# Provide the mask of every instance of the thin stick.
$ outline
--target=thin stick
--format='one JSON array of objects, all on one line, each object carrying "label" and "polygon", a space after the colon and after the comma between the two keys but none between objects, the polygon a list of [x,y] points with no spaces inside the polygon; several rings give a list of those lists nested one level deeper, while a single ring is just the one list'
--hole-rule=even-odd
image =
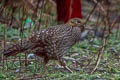
[{"label": "thin stick", "polygon": [[[104,48],[108,40],[110,33],[110,31],[113,29],[109,30],[109,33],[105,39],[103,36],[103,44],[100,49],[99,49],[97,53],[98,55],[97,60],[95,66],[91,72],[89,73],[92,74],[93,74],[97,68],[100,62],[102,55],[104,51]],[[110,25],[108,18],[109,20],[108,15],[109,14],[104,14],[104,18],[105,20],[104,19],[105,25],[105,29],[107,25],[110,27],[111,27],[111,23]],[[95,0],[93,1],[99,4],[99,8],[100,8],[102,12],[103,10],[103,13],[105,13],[105,11],[102,5]]]},{"label": "thin stick", "polygon": [[90,74],[93,74],[96,70],[99,64],[104,50],[104,46],[106,45],[107,39],[104,39],[103,41],[103,45],[102,46],[99,50],[97,54],[98,54],[97,60],[94,68],[91,72]]},{"label": "thin stick", "polygon": [[92,14],[95,10],[97,6],[98,2],[97,4],[96,2],[93,8],[89,14],[86,20],[83,25],[86,24],[87,24],[88,21]]}]

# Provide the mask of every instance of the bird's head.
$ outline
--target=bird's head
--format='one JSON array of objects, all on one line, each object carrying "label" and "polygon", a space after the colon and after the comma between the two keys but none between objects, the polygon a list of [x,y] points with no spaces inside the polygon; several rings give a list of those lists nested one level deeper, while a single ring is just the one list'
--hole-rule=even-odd
[{"label": "bird's head", "polygon": [[69,20],[66,24],[72,27],[78,27],[82,30],[80,31],[91,30],[92,28],[93,27],[85,26],[85,25],[83,21],[81,20],[83,19],[77,18],[73,18]]},{"label": "bird's head", "polygon": [[89,30],[85,29],[85,27],[82,20],[79,18],[73,18],[69,20],[66,24],[75,29],[78,31],[80,30],[80,32],[81,38],[80,36],[81,39],[87,36],[88,31]]},{"label": "bird's head", "polygon": [[74,18],[70,19],[67,23],[67,25],[70,25],[68,26],[75,28],[73,27],[78,27],[82,30],[80,31],[84,31],[85,28],[81,19],[79,18]]},{"label": "bird's head", "polygon": [[81,25],[82,23],[81,19],[79,18],[74,18],[70,19],[67,23],[69,25],[73,27],[77,27]]}]

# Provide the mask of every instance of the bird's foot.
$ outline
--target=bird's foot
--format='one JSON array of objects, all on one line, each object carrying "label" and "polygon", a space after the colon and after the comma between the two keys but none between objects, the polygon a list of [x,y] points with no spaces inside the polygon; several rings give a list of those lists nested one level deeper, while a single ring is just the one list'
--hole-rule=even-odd
[{"label": "bird's foot", "polygon": [[41,78],[45,76],[44,74],[35,74],[34,78]]},{"label": "bird's foot", "polygon": [[70,73],[74,73],[73,72],[68,66],[64,66],[65,70],[66,68]]},{"label": "bird's foot", "polygon": [[61,66],[62,66],[66,69],[71,73],[73,73],[73,71],[67,66],[66,65],[65,61],[61,61],[63,60],[59,61]]}]

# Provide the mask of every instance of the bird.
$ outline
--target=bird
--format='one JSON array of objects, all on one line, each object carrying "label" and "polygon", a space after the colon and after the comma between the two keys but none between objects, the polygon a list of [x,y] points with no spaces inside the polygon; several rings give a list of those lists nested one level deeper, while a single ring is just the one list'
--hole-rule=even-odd
[{"label": "bird", "polygon": [[30,50],[36,55],[43,58],[44,63],[43,63],[45,67],[46,65],[49,61],[50,60],[58,60],[62,66],[68,70],[68,71],[72,73],[72,70],[66,66],[66,64],[64,60],[63,61],[63,57],[67,54],[70,49],[74,45],[81,40],[81,38],[85,37],[87,34],[89,30],[89,29],[85,27],[82,23],[80,18],[73,18],[71,19],[66,23],[53,26],[49,27],[46,29],[35,31],[27,38],[21,41],[19,41],[10,45],[9,45],[5,48],[3,49],[5,50],[0,50],[0,53],[4,53],[2,54],[7,57],[10,56],[15,56],[17,54],[29,51]]}]

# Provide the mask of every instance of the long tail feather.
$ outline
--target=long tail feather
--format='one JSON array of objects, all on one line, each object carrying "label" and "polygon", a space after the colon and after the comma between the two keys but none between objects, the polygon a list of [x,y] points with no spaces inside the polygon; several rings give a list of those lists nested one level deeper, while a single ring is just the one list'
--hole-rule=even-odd
[{"label": "long tail feather", "polygon": [[6,57],[11,56],[13,56],[17,54],[25,51],[31,48],[32,46],[31,42],[26,40],[22,40],[24,41],[20,41],[11,45],[7,46],[6,48],[1,50],[0,53],[3,53]]}]

